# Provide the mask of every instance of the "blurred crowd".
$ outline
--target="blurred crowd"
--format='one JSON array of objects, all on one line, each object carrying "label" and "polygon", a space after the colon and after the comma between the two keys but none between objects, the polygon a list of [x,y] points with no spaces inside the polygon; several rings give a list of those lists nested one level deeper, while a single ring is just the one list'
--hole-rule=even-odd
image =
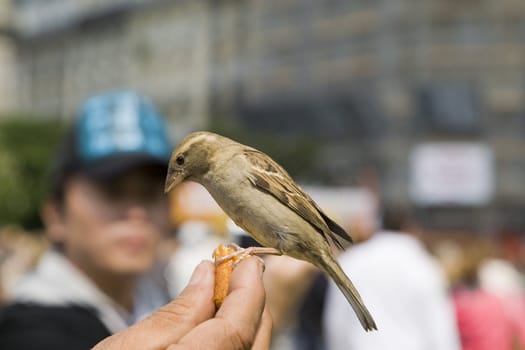
[{"label": "blurred crowd", "polygon": [[[147,101],[131,92],[121,92],[90,99],[83,108],[78,122],[53,163],[49,200],[41,206],[46,230],[44,234],[7,227],[0,230],[0,301],[4,308],[0,315],[0,336],[17,342],[16,335],[27,337],[23,330],[12,326],[37,315],[43,319],[50,313],[61,319],[58,309],[68,312],[68,323],[80,322],[82,335],[94,331],[81,342],[56,344],[75,344],[75,348],[89,348],[100,340],[137,322],[180,293],[201,260],[210,258],[212,251],[220,242],[234,242],[244,247],[258,244],[223,216],[203,188],[189,184],[167,198],[161,192],[171,145],[164,138],[163,124]],[[374,349],[510,350],[525,349],[525,279],[524,240],[520,235],[481,235],[476,232],[428,232],[405,207],[384,208],[376,189],[362,186],[354,188],[306,188],[313,198],[352,234],[355,243],[339,255],[339,263],[356,286],[377,322],[378,332],[363,332],[352,310],[338,289],[310,264],[282,256],[266,256],[264,280],[268,307],[272,313],[274,325],[272,349]],[[85,318],[67,308],[73,304],[90,306],[85,311],[96,309],[95,319]],[[45,328],[43,339],[48,335],[61,330]]]},{"label": "blurred crowd", "polygon": [[[412,349],[516,350],[525,348],[525,281],[523,259],[523,242],[517,237],[481,237],[474,232],[426,232],[411,222],[405,227],[398,221],[386,231],[367,232],[358,227],[351,231],[365,236],[354,236],[357,243],[340,256],[344,269],[358,287],[378,323],[377,337],[385,339],[373,340],[374,334],[364,333],[338,289],[328,283],[325,277],[311,265],[288,257],[266,257],[265,281],[268,300],[274,323],[273,349],[377,349],[379,345],[390,344],[389,348]],[[159,261],[171,299],[176,297],[188,281],[195,266],[203,259],[209,259],[212,251],[221,242],[232,241],[246,245],[257,244],[231,223],[224,229],[219,229],[208,221],[199,219],[181,223],[174,235],[164,237],[158,251]],[[0,294],[3,305],[12,301],[15,286],[20,279],[35,268],[39,259],[49,246],[49,241],[41,234],[8,227],[0,232]]]}]

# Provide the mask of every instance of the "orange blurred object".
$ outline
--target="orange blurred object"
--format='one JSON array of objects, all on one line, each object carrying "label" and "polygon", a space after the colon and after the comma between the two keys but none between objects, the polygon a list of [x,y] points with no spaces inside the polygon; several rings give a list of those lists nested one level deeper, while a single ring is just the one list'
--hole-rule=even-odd
[{"label": "orange blurred object", "polygon": [[193,182],[186,182],[179,185],[169,193],[170,199],[170,220],[176,227],[188,221],[202,221],[208,223],[218,234],[225,234],[226,230],[227,216],[218,205],[204,187],[197,183]]}]

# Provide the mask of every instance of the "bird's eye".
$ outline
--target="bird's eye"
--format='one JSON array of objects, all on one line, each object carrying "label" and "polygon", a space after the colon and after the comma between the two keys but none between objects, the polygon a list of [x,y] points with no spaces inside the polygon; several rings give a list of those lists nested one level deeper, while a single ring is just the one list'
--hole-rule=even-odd
[{"label": "bird's eye", "polygon": [[178,156],[176,159],[176,163],[181,166],[182,165],[184,164],[185,160],[183,156]]}]

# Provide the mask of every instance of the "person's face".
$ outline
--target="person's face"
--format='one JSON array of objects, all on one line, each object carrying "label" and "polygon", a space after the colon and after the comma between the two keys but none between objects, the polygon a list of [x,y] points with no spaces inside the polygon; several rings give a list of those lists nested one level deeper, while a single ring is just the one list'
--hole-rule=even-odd
[{"label": "person's face", "polygon": [[158,169],[140,168],[105,182],[95,181],[82,177],[73,177],[66,185],[63,207],[60,212],[61,235],[59,240],[64,250],[65,255],[79,267],[89,273],[98,271],[123,275],[137,275],[149,269],[154,261],[159,240],[168,228],[168,209],[166,197],[163,193],[163,175]]}]

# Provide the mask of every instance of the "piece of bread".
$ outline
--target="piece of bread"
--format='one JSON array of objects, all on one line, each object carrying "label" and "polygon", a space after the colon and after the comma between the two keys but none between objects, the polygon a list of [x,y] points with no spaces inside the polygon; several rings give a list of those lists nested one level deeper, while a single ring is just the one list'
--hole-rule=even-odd
[{"label": "piece of bread", "polygon": [[215,276],[214,297],[213,299],[217,309],[221,306],[228,293],[231,274],[233,270],[236,259],[236,257],[219,262],[218,263],[218,259],[222,258],[231,254],[236,251],[232,248],[223,246],[221,243],[215,250],[213,254],[215,261],[216,266],[215,269]]}]

